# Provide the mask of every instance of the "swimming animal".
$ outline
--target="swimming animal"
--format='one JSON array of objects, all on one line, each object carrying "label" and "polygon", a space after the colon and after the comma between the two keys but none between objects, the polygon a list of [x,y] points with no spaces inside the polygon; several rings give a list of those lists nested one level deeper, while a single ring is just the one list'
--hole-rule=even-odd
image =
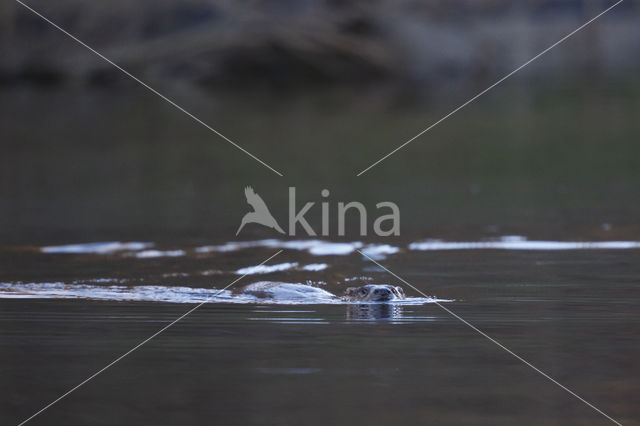
[{"label": "swimming animal", "polygon": [[281,301],[294,302],[331,302],[339,300],[335,295],[322,289],[308,285],[293,283],[273,282],[263,281],[250,284],[244,287],[241,291],[242,294],[249,295],[263,299],[271,299]]},{"label": "swimming animal", "polygon": [[302,284],[277,282],[262,281],[247,285],[240,290],[241,294],[253,296],[262,299],[268,299],[282,301],[304,303],[304,302],[313,303],[334,303],[342,301],[349,302],[384,302],[405,299],[405,294],[401,287],[384,284],[369,284],[358,287],[351,287],[346,289],[344,296],[339,297],[331,293],[320,288]]},{"label": "swimming animal", "polygon": [[261,197],[248,185],[245,189],[245,196],[248,204],[252,207],[254,211],[246,213],[242,219],[241,223],[236,233],[237,236],[242,228],[249,223],[257,223],[274,229],[283,234],[285,233],[271,214],[267,206]]},{"label": "swimming animal", "polygon": [[404,291],[401,287],[384,284],[369,284],[358,287],[350,287],[346,289],[344,299],[348,301],[358,301],[379,302],[383,302],[392,300],[405,299],[405,295]]}]

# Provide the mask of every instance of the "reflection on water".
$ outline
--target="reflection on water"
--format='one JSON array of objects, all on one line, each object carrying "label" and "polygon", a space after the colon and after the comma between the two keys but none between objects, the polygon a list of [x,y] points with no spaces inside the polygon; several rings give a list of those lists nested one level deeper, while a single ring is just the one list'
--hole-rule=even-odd
[{"label": "reflection on water", "polygon": [[376,320],[381,320],[398,319],[402,318],[403,311],[401,306],[394,304],[358,304],[356,305],[351,305],[347,307],[346,315],[346,319],[354,321],[363,320],[367,321]]},{"label": "reflection on water", "polygon": [[[523,82],[531,96],[524,96],[511,85],[503,86],[492,104],[490,97],[419,140],[357,180],[354,174],[460,103],[448,97],[435,105],[381,105],[368,97],[343,91],[328,93],[324,90],[297,98],[268,98],[252,93],[225,94],[157,87],[179,103],[288,176],[281,179],[151,95],[129,87],[113,90],[77,90],[70,88],[46,91],[4,88],[0,102],[0,123],[4,153],[0,160],[0,237],[13,243],[50,245],[89,241],[126,240],[183,242],[190,239],[203,246],[222,245],[233,237],[246,208],[241,189],[250,184],[267,200],[274,218],[285,223],[288,216],[287,187],[295,184],[300,202],[316,202],[307,217],[312,229],[321,230],[320,191],[326,187],[332,192],[328,200],[333,208],[337,202],[360,201],[374,212],[376,203],[386,200],[394,201],[402,211],[401,234],[414,241],[428,237],[466,241],[506,234],[530,235],[540,240],[640,240],[636,218],[640,216],[640,147],[636,142],[640,133],[637,115],[638,84],[619,82],[600,86],[535,88]],[[243,229],[247,238],[263,239],[274,236],[256,226]],[[351,241],[356,240],[358,221],[347,218],[346,231]]]},{"label": "reflection on water", "polygon": [[[63,90],[45,93],[3,92],[0,108],[4,153],[0,158],[0,284],[0,424],[16,424],[188,310],[240,276],[239,271],[252,273],[237,286],[261,280],[310,285],[337,295],[358,282],[393,282],[392,278],[355,251],[362,250],[426,293],[451,301],[451,309],[626,425],[638,424],[640,273],[640,178],[636,86],[607,86],[588,93],[532,92],[526,101],[503,86],[499,99],[517,99],[516,105],[476,105],[439,130],[357,180],[354,173],[440,116],[446,105],[383,109],[366,100],[327,97],[271,103],[244,94],[223,99],[194,94],[176,99],[287,175],[275,178],[162,103],[130,90],[94,92]],[[273,304],[230,290],[192,314],[41,416],[41,424],[218,424],[239,425],[292,424],[490,424],[495,425],[604,424],[598,414],[519,363],[431,303],[401,304]],[[321,188],[331,189],[331,202],[357,200],[372,206],[382,200],[394,200],[402,209],[402,239],[372,241],[349,234],[356,222],[348,222],[346,240],[280,240],[255,229],[246,229],[248,241],[230,241],[246,209],[241,190],[250,183],[265,196],[277,220],[287,217],[286,186],[296,184],[301,202],[319,202]],[[271,268],[250,269],[279,249],[285,250]],[[318,204],[308,219],[314,230],[321,224]]]},{"label": "reflection on water", "polygon": [[[365,304],[349,303],[345,307],[346,309],[344,318],[338,318],[335,313],[332,317],[316,317],[312,315],[307,315],[317,311],[299,310],[287,310],[287,311],[264,309],[257,311],[262,315],[258,317],[253,316],[246,319],[250,321],[261,321],[284,324],[308,325],[319,324],[354,323],[352,324],[365,323],[409,324],[438,321],[438,317],[434,316],[420,315],[418,309],[413,309],[409,310],[407,306],[400,303],[369,303]],[[419,306],[414,303],[413,306]]]},{"label": "reflection on water", "polygon": [[[360,254],[315,256],[305,251],[285,250],[279,263],[328,264],[327,268],[316,270],[289,269],[245,277],[236,290],[222,293],[217,301],[203,306],[42,415],[42,424],[181,424],[187,417],[195,423],[252,424],[351,424],[355,421],[370,425],[407,424],[463,424],[528,425],[573,423],[584,425],[604,424],[597,413],[525,366],[432,303],[415,302],[409,288],[404,303],[273,304],[238,291],[261,280],[300,284],[309,281],[316,288],[338,295],[355,282],[394,282],[386,272],[372,269]],[[538,251],[506,250],[423,251],[402,249],[387,258],[386,266],[426,293],[445,299],[452,310],[626,425],[640,417],[637,401],[640,378],[638,366],[640,250],[608,250]],[[15,261],[1,271],[0,307],[0,422],[14,425],[189,310],[195,304],[238,277],[236,270],[260,263],[273,249],[255,247],[238,252],[196,253],[192,247],[154,245],[154,250],[185,250],[184,257],[137,258],[122,250],[107,254],[83,253],[46,253],[30,248],[5,250],[2,255]],[[208,276],[197,271],[219,271]]]},{"label": "reflection on water", "polygon": [[419,310],[414,308],[410,309],[406,305],[395,303],[377,303],[375,304],[364,304],[348,305],[346,308],[346,318],[347,322],[359,323],[366,322],[372,323],[385,322],[392,324],[409,324],[438,321],[438,317],[429,315],[421,315]]}]

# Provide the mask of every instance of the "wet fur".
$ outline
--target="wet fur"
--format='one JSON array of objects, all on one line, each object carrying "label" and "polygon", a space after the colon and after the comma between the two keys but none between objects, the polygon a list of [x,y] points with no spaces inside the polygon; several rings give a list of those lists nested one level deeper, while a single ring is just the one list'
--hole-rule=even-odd
[{"label": "wet fur", "polygon": [[358,287],[350,287],[345,290],[344,298],[348,301],[377,302],[381,302],[405,299],[404,291],[401,287],[384,284],[369,284]]}]

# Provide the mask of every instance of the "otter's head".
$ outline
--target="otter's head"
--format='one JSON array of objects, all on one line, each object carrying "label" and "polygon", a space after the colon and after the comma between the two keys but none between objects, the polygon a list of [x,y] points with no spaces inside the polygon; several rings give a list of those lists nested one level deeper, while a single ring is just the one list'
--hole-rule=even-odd
[{"label": "otter's head", "polygon": [[405,297],[404,291],[401,287],[384,284],[370,284],[359,287],[351,287],[346,289],[345,294],[345,299],[352,301],[360,301],[381,302],[399,299],[404,299]]}]

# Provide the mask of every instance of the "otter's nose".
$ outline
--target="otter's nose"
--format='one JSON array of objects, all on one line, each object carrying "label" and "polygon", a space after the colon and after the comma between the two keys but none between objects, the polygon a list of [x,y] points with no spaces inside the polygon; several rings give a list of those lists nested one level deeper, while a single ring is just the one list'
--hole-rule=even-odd
[{"label": "otter's nose", "polygon": [[374,294],[384,296],[390,295],[391,294],[390,290],[385,288],[386,289],[378,289],[374,290]]}]

